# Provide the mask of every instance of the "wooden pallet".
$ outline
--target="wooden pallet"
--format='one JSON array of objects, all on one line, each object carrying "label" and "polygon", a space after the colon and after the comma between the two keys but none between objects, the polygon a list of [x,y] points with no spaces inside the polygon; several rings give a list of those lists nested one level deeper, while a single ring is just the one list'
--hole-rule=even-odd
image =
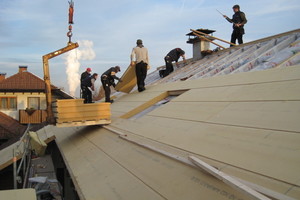
[{"label": "wooden pallet", "polygon": [[99,125],[106,124],[111,124],[111,119],[110,103],[98,103],[84,104],[82,99],[68,99],[66,100],[57,100],[52,104],[54,115],[56,119],[56,126],[60,127],[79,126]]}]

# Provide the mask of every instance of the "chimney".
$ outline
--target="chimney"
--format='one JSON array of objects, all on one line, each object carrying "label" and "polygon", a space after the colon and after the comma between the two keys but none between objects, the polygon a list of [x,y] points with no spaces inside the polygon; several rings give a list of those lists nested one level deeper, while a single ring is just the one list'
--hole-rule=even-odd
[{"label": "chimney", "polygon": [[6,73],[0,73],[0,81],[5,80],[6,76]]},{"label": "chimney", "polygon": [[27,72],[27,70],[28,66],[19,66],[19,73],[26,72]]},{"label": "chimney", "polygon": [[[192,32],[191,32],[185,35],[189,36],[189,38],[187,42],[187,43],[192,44],[193,44],[193,58],[194,62],[196,60],[202,59],[204,56],[206,51],[210,49],[210,42],[196,35]],[[201,29],[197,29],[197,31],[200,31],[206,34],[211,34],[216,31],[215,30]],[[200,35],[207,38],[212,41],[214,39],[204,35],[198,34]]]}]

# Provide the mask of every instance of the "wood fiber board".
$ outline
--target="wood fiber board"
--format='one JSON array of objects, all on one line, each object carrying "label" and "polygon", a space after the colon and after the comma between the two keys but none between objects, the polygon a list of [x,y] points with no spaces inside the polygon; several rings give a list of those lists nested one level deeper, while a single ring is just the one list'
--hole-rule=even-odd
[{"label": "wood fiber board", "polygon": [[262,83],[269,82],[274,82],[290,80],[299,80],[300,74],[300,65],[293,66],[286,68],[277,68],[260,71],[241,73],[205,78],[195,80],[181,81],[166,83],[165,84],[153,85],[147,88],[148,90],[153,91],[179,90],[186,89],[213,87],[239,85],[245,85]]},{"label": "wood fiber board", "polygon": [[119,128],[160,142],[222,162],[260,174],[293,184],[297,184],[300,177],[296,175],[300,165],[300,160],[299,156],[300,150],[300,134],[294,133],[248,128],[220,125],[189,121],[154,117],[143,117],[143,119],[134,121],[117,121],[112,125]]},{"label": "wood fiber board", "polygon": [[[272,193],[276,192],[280,193],[277,195],[281,196],[285,194],[289,195],[290,192],[293,191],[292,197],[296,198],[300,196],[300,187],[295,187],[292,185],[267,177],[244,170],[240,168],[235,167],[219,162],[209,159],[209,158],[197,155],[201,159],[206,162],[218,169],[230,175],[237,179],[239,179],[244,182],[245,181],[253,188],[258,190],[260,192],[270,190],[267,188],[271,188]],[[105,128],[112,128],[112,130],[115,130],[127,135],[126,138],[127,139],[158,150],[164,152],[168,152],[168,154],[176,156],[176,159],[180,160],[184,159],[188,160],[188,156],[192,155],[191,153],[183,151],[183,150],[163,144],[147,138],[133,134],[127,131],[121,130],[117,128],[110,125]],[[277,198],[280,199],[285,199],[283,198]]]},{"label": "wood fiber board", "polygon": [[31,189],[24,189],[6,190],[1,190],[0,193],[0,199],[3,200],[21,200],[19,199],[26,200],[36,200],[36,194],[35,189],[29,188]]},{"label": "wood fiber board", "polygon": [[217,115],[222,111],[228,106],[232,103],[230,102],[182,102],[173,101],[161,106],[161,107],[148,113],[147,115],[150,116],[162,117],[180,119],[184,120],[203,121],[207,121],[211,118]]},{"label": "wood fiber board", "polygon": [[265,101],[261,102],[171,102],[147,114],[147,115],[152,116],[170,118],[195,121],[229,125],[236,126],[260,128],[264,129],[279,130],[292,131],[300,133],[300,126],[299,122],[300,116],[300,101]]},{"label": "wood fiber board", "polygon": [[57,129],[57,142],[63,156],[68,166],[68,169],[73,176],[73,180],[83,199],[95,200],[102,199],[137,199],[140,197],[144,197],[148,199],[163,199],[163,198],[137,178],[131,174],[128,170],[124,168],[112,158],[95,145],[90,141],[86,139],[86,135],[93,131],[93,134],[100,134],[92,130],[94,128],[86,128],[78,129],[77,132],[71,129],[65,128]]},{"label": "wood fiber board", "polygon": [[291,81],[277,82],[256,84],[235,86],[231,86],[217,87],[207,88],[193,89],[187,92],[173,100],[174,101],[185,102],[189,102],[189,101],[193,102],[206,101],[260,101],[283,100],[300,100],[300,80],[294,80],[296,81]]},{"label": "wood fiber board", "polygon": [[200,199],[198,198],[222,200],[230,198],[243,199],[249,199],[222,182],[205,173],[156,153],[128,142],[118,137],[118,136],[103,129],[85,129],[77,133],[65,131],[65,128],[63,133],[59,134],[57,141],[65,159],[67,160],[71,172],[76,178],[76,185],[78,185],[83,196],[87,199],[179,199]]},{"label": "wood fiber board", "polygon": [[244,102],[232,103],[225,109],[209,120],[207,122],[226,124],[241,126],[245,126],[277,130],[293,131],[299,134],[300,132],[300,125],[299,121],[300,117],[300,101],[277,101],[275,102]]},{"label": "wood fiber board", "polygon": [[129,66],[124,73],[121,78],[122,82],[118,82],[118,83],[115,88],[115,90],[126,93],[130,93],[130,92],[135,86],[137,82],[135,70],[135,66],[133,66],[129,65]]}]

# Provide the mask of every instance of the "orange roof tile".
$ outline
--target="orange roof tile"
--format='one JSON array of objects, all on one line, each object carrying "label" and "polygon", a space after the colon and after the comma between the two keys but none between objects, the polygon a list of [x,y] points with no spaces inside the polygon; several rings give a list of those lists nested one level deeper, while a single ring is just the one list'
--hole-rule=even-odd
[{"label": "orange roof tile", "polygon": [[[43,80],[35,75],[29,72],[25,71],[26,72],[20,72],[5,79],[0,82],[0,91],[44,91],[45,89],[45,84]],[[58,89],[58,88],[52,85],[52,89]]]}]

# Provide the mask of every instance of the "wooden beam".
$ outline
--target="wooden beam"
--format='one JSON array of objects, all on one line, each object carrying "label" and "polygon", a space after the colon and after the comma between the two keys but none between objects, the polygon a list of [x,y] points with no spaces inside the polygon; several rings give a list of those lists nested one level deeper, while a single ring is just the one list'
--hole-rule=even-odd
[{"label": "wooden beam", "polygon": [[199,34],[202,34],[206,36],[211,37],[215,39],[219,40],[225,43],[235,46],[238,46],[235,44],[222,39],[212,36],[208,34],[204,33],[203,32],[191,29],[191,31],[193,31],[195,35],[195,32]]},{"label": "wooden beam", "polygon": [[189,160],[193,162],[196,165],[210,174],[227,184],[243,193],[248,196],[252,199],[259,200],[271,200],[271,199],[267,197],[247,186],[235,179],[225,173],[218,170],[212,166],[203,161],[198,158],[194,156],[189,156]]},{"label": "wooden beam", "polygon": [[46,101],[47,105],[47,120],[50,124],[54,124],[55,122],[52,109],[52,99],[51,86],[50,77],[49,64],[48,60],[52,58],[67,52],[78,47],[79,47],[78,43],[70,43],[65,47],[63,48],[45,55],[42,57],[43,61],[44,80],[45,84]]},{"label": "wooden beam", "polygon": [[195,35],[209,42],[211,42],[211,43],[216,45],[224,49],[226,48],[210,40],[204,36],[200,35],[201,34],[194,33]]},{"label": "wooden beam", "polygon": [[127,119],[132,117],[137,114],[150,107],[156,103],[160,101],[169,96],[169,93],[168,92],[164,92],[162,93],[156,97],[155,97],[149,101],[148,101],[134,109],[119,117],[122,118]]}]

